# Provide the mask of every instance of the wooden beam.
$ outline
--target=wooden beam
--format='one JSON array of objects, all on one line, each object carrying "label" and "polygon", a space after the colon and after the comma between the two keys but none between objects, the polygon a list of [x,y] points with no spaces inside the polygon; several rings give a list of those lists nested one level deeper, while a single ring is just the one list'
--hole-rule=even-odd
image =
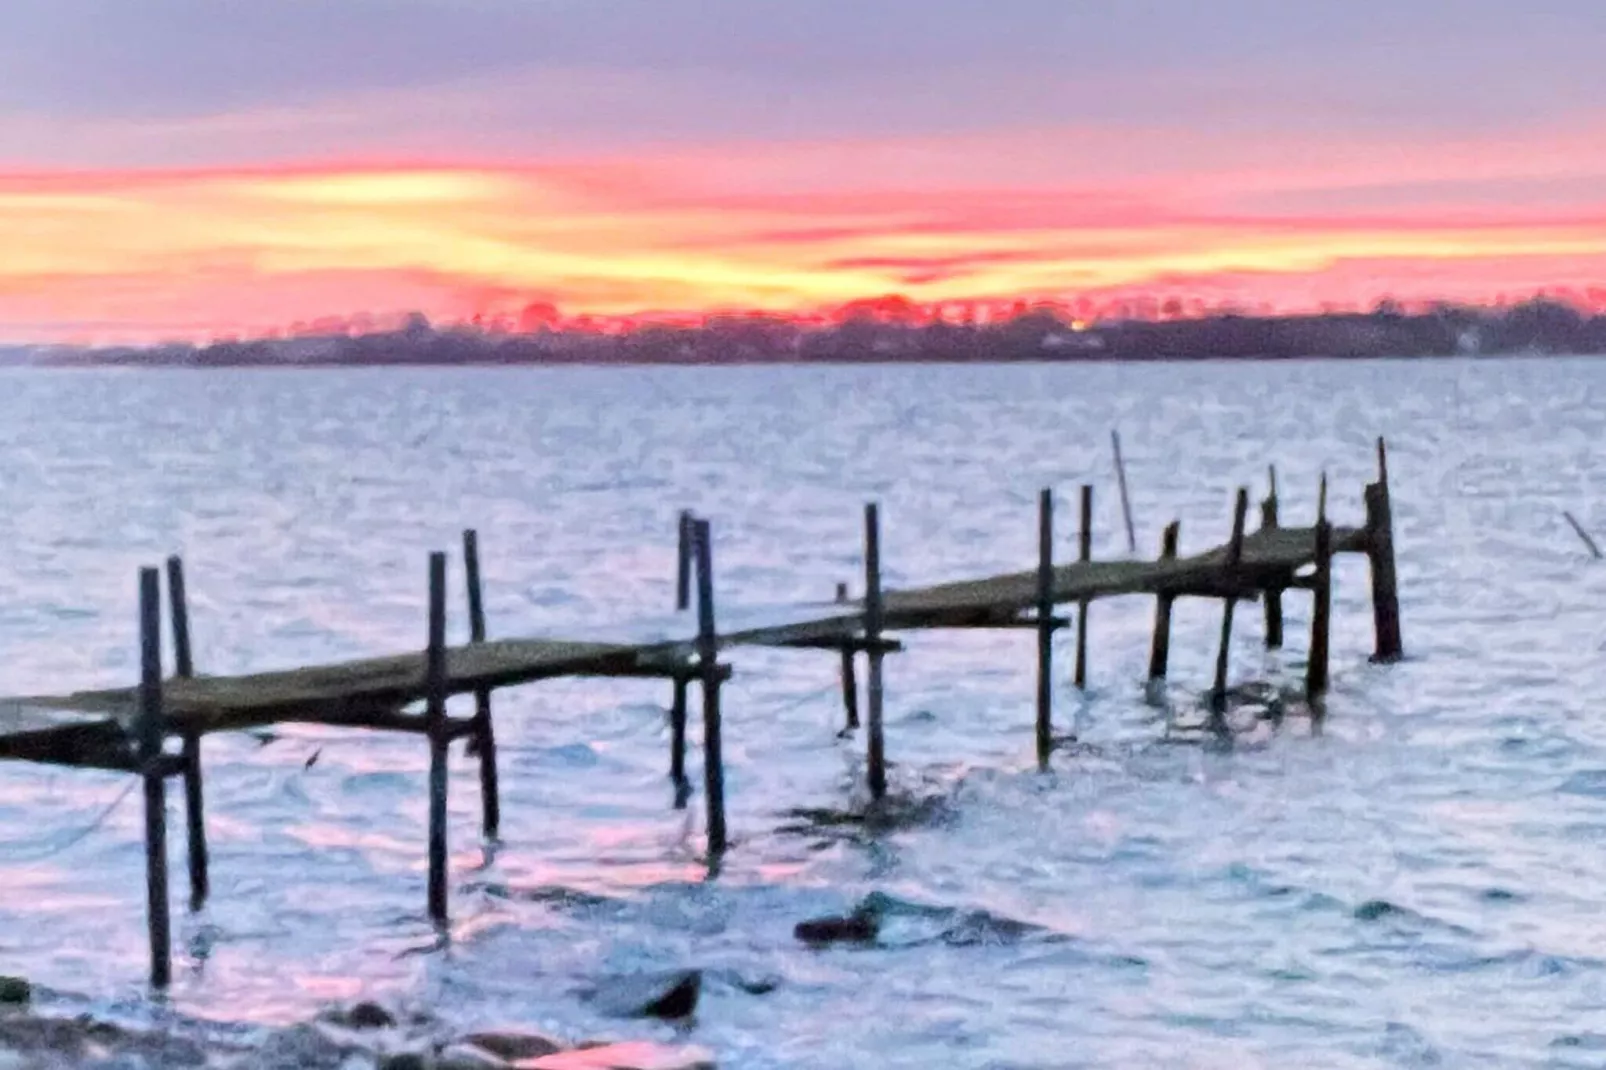
[{"label": "wooden beam", "polygon": [[[1223,616],[1212,697],[1212,709],[1218,715],[1225,712],[1231,638],[1236,598],[1229,596],[1224,599]],[[1237,494],[1234,513],[1232,536],[1227,556],[1226,570],[1230,574],[1241,563],[1248,505],[1248,488],[1240,487]]]},{"label": "wooden beam", "polygon": [[[1149,669],[1149,680],[1162,680],[1166,678],[1170,642],[1172,611],[1176,595],[1166,592],[1162,592],[1156,596],[1156,608]],[[1164,531],[1160,559],[1163,563],[1177,559],[1180,530],[1180,521],[1173,521]]]},{"label": "wooden beam", "polygon": [[147,903],[151,985],[159,990],[167,987],[171,980],[171,935],[167,861],[165,781],[163,746],[165,727],[163,720],[160,589],[160,577],[156,568],[141,568],[139,594],[141,650],[141,680],[138,690],[137,736],[143,773],[146,837]]},{"label": "wooden beam", "polygon": [[[868,763],[868,782],[872,799],[878,801],[885,796],[886,788],[884,728],[883,721],[883,654],[874,648],[869,654],[867,759]],[[865,638],[873,642],[880,641],[883,622],[883,605],[880,560],[880,535],[878,505],[872,502],[867,504],[864,511],[866,588],[864,622]]]},{"label": "wooden beam", "polygon": [[[1281,589],[1276,587],[1267,587],[1264,603],[1265,646],[1269,649],[1280,649],[1284,642],[1284,622]],[[1279,528],[1279,506],[1275,465],[1269,468],[1269,495],[1261,502],[1261,531],[1273,531]]]},{"label": "wooden beam", "polygon": [[1313,595],[1313,608],[1306,678],[1306,692],[1308,700],[1315,708],[1328,688],[1331,597],[1332,535],[1326,516],[1327,482],[1325,472],[1320,484],[1316,530],[1315,572],[1310,581]]},{"label": "wooden beam", "polygon": [[1052,489],[1046,488],[1039,493],[1039,526],[1037,662],[1036,742],[1039,765],[1046,768],[1052,752],[1052,655],[1054,631],[1053,602],[1054,573],[1053,554],[1054,527]]},{"label": "wooden beam", "polygon": [[426,652],[426,718],[430,746],[428,860],[428,909],[431,920],[443,925],[448,918],[447,831],[448,753],[446,667],[446,554],[434,551],[429,558],[428,642]]},{"label": "wooden beam", "polygon": [[[191,890],[190,909],[195,912],[203,906],[209,894],[209,854],[205,828],[200,733],[187,731],[183,734],[181,759],[186,805],[187,831],[187,859]],[[195,676],[191,645],[186,586],[182,559],[175,554],[166,561],[171,629],[175,654],[175,675],[184,680]]]},{"label": "wooden beam", "polygon": [[[1074,684],[1079,689],[1085,689],[1087,678],[1089,599],[1083,597],[1078,604]],[[1085,563],[1091,561],[1093,489],[1091,485],[1084,484],[1081,488],[1079,545],[1078,560]]]},{"label": "wooden beam", "polygon": [[722,760],[722,732],[720,702],[720,686],[724,678],[717,663],[718,649],[713,586],[713,564],[710,523],[701,519],[694,521],[693,536],[698,602],[698,649],[704,707],[704,763],[707,818],[707,843],[710,860],[716,860],[728,847],[724,795],[724,774]]},{"label": "wooden beam", "polygon": [[[499,831],[500,813],[497,750],[493,722],[491,688],[480,688],[475,691],[474,750],[479,760],[482,804],[482,833],[488,839],[495,839]],[[463,532],[463,544],[466,590],[470,628],[470,643],[477,644],[485,642],[487,637],[486,618],[484,608],[477,531],[470,529]]]},{"label": "wooden beam", "polygon": [[1383,663],[1395,662],[1403,657],[1393,533],[1391,500],[1388,476],[1386,446],[1381,436],[1377,441],[1378,482],[1367,487],[1365,494],[1367,539],[1373,598],[1375,641],[1373,661]]}]

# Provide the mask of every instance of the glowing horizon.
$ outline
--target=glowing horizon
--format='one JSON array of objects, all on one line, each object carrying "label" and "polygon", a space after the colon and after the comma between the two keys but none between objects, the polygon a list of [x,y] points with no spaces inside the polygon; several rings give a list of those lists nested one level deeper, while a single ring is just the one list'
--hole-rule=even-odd
[{"label": "glowing horizon", "polygon": [[[797,316],[894,294],[919,304],[1168,300],[1293,311],[1431,300],[1488,303],[1565,290],[1600,305],[1606,269],[1606,112],[1584,91],[1603,71],[1588,44],[1599,14],[1586,0],[1557,0],[1544,19],[1514,20],[1495,0],[1464,0],[1451,33],[1431,0],[1404,0],[1381,22],[1338,0],[1272,9],[1258,0],[1066,10],[1051,0],[999,0],[983,14],[954,0],[817,0],[813,8],[725,0],[594,0],[586,4],[385,0],[225,11],[201,0],[154,0],[138,9],[106,0],[20,0],[0,11],[0,62],[17,75],[0,111],[0,341],[118,341],[264,334],[323,319],[422,312],[439,322],[514,315],[530,303],[606,318],[758,311]],[[90,15],[106,25],[100,37],[76,30]]]}]

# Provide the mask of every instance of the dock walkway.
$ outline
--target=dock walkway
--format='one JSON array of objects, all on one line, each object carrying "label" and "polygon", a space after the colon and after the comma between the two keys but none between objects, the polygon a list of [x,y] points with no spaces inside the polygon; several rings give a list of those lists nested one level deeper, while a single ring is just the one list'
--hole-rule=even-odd
[{"label": "dock walkway", "polygon": [[[446,919],[446,747],[465,738],[480,761],[484,835],[498,834],[499,800],[491,696],[495,690],[561,677],[646,677],[673,681],[670,770],[678,807],[686,804],[687,691],[694,682],[702,689],[705,799],[709,856],[726,851],[719,687],[731,674],[719,653],[746,645],[826,650],[840,654],[847,730],[860,728],[857,657],[868,658],[867,779],[873,800],[886,794],[882,658],[903,648],[889,633],[936,629],[1028,628],[1038,635],[1037,750],[1045,768],[1057,743],[1052,731],[1052,636],[1072,623],[1055,615],[1056,606],[1077,605],[1075,685],[1084,687],[1087,673],[1088,606],[1101,599],[1144,594],[1157,600],[1149,678],[1166,677],[1172,603],[1181,596],[1221,600],[1224,621],[1211,703],[1223,710],[1234,610],[1239,601],[1263,602],[1268,646],[1282,645],[1281,596],[1288,590],[1311,590],[1314,600],[1305,690],[1315,712],[1327,687],[1332,558],[1336,553],[1365,553],[1371,565],[1377,661],[1402,657],[1385,447],[1378,441],[1379,480],[1365,488],[1366,522],[1362,527],[1335,527],[1327,520],[1325,475],[1314,527],[1280,527],[1274,472],[1257,531],[1247,532],[1248,488],[1239,488],[1229,541],[1199,554],[1178,556],[1179,524],[1168,526],[1157,560],[1091,560],[1091,486],[1082,488],[1078,560],[1056,564],[1052,492],[1044,490],[1039,501],[1039,560],[1034,570],[900,590],[881,589],[879,508],[865,507],[864,596],[849,601],[844,585],[831,609],[779,624],[722,633],[715,626],[710,522],[681,514],[677,607],[691,609],[694,578],[697,631],[694,639],[618,645],[554,638],[487,640],[475,532],[465,532],[464,547],[471,642],[449,648],[445,641],[445,554],[430,555],[428,642],[421,651],[236,677],[197,675],[192,663],[182,561],[171,557],[166,568],[174,672],[163,671],[161,575],[155,567],[140,570],[141,679],[137,686],[0,700],[0,758],[132,772],[145,780],[152,983],[160,988],[170,981],[164,782],[181,776],[186,794],[192,908],[210,892],[201,782],[201,739],[209,734],[295,722],[426,735],[431,748],[429,907],[438,922]],[[449,717],[446,699],[471,693],[476,699],[473,717]]]}]

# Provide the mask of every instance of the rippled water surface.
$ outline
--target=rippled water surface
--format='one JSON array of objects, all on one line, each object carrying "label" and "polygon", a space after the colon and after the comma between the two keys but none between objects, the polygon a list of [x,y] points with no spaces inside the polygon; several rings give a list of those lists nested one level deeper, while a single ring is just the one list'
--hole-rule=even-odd
[{"label": "rippled water surface", "polygon": [[[1219,605],[1180,604],[1166,701],[1144,701],[1151,601],[1128,598],[1092,608],[1090,690],[1070,685],[1071,633],[1059,636],[1055,715],[1081,741],[1039,773],[1033,755],[1034,640],[1030,632],[913,634],[887,667],[887,731],[894,792],[926,803],[904,824],[876,833],[790,813],[862,805],[862,739],[843,739],[834,654],[738,650],[723,737],[734,848],[715,877],[701,864],[701,793],[674,810],[662,681],[558,681],[497,696],[505,827],[494,853],[479,840],[476,767],[453,749],[451,930],[443,945],[424,916],[425,748],[419,739],[291,726],[272,739],[214,736],[205,745],[214,899],[199,915],[183,912],[183,835],[173,836],[177,1013],[221,1022],[284,1023],[357,995],[432,1007],[458,1023],[523,1022],[572,1036],[655,1034],[601,1019],[578,992],[603,975],[686,965],[709,971],[693,1035],[728,1067],[1597,1066],[1606,1054],[1606,575],[1564,523],[1563,508],[1606,534],[1606,364],[1563,360],[1072,367],[244,372],[7,372],[0,380],[0,631],[7,693],[41,693],[133,680],[136,568],[185,554],[200,671],[221,674],[414,648],[424,641],[426,553],[453,550],[464,526],[480,530],[493,635],[688,636],[692,622],[672,614],[675,515],[686,506],[712,519],[722,623],[773,615],[859,580],[861,504],[881,501],[887,582],[898,586],[1034,565],[1036,490],[1058,489],[1061,555],[1074,555],[1076,486],[1095,484],[1096,555],[1127,554],[1107,435],[1120,427],[1142,553],[1179,517],[1185,553],[1223,540],[1236,485],[1263,493],[1267,463],[1277,463],[1285,523],[1306,522],[1326,469],[1335,520],[1358,524],[1376,434],[1389,437],[1407,663],[1374,667],[1365,559],[1345,559],[1336,572],[1333,696],[1318,734],[1298,707],[1222,747],[1181,740],[1166,722],[1196,719],[1215,655]],[[26,974],[62,1003],[146,1015],[141,811],[137,792],[91,829],[129,778],[16,764],[0,768],[0,971]],[[1298,686],[1310,600],[1292,593],[1285,652],[1263,651],[1259,608],[1240,607],[1233,678]],[[792,938],[796,921],[849,908],[873,893],[890,911],[880,947],[810,951]]]}]

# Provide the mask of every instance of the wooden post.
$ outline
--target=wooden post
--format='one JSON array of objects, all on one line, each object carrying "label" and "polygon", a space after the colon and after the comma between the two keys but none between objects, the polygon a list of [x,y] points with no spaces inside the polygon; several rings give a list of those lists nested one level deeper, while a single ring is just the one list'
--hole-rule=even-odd
[{"label": "wooden post", "polygon": [[160,575],[156,568],[140,569],[141,680],[137,697],[137,731],[145,803],[148,928],[150,948],[151,984],[163,989],[171,982],[171,934],[168,890],[164,748],[165,727],[163,714],[160,597]]},{"label": "wooden post", "polygon": [[[475,751],[479,759],[482,802],[482,832],[487,839],[495,839],[498,835],[500,818],[498,765],[492,713],[492,696],[489,688],[480,688],[475,693],[476,707],[474,725]],[[471,642],[477,644],[485,642],[487,635],[478,549],[477,532],[471,528],[462,533]]]},{"label": "wooden post", "polygon": [[1321,478],[1316,526],[1314,536],[1313,608],[1306,679],[1307,699],[1314,704],[1325,694],[1328,685],[1330,612],[1331,606],[1331,566],[1332,560],[1331,529],[1326,516],[1327,482],[1325,472]]},{"label": "wooden post", "polygon": [[[1280,649],[1284,642],[1282,588],[1270,587],[1264,593],[1265,646],[1269,649]],[[1279,525],[1279,507],[1275,466],[1269,468],[1270,486],[1269,496],[1261,502],[1261,529],[1267,531],[1276,530]]]},{"label": "wooden post", "polygon": [[[192,911],[199,910],[209,896],[209,856],[205,830],[200,735],[197,731],[186,731],[183,736],[182,764],[186,803],[188,842],[188,865],[191,891],[190,906]],[[166,563],[171,627],[175,653],[175,675],[182,679],[194,678],[194,669],[182,558],[175,555],[168,558]]]},{"label": "wooden post", "polygon": [[[677,675],[674,679],[672,702],[670,713],[671,729],[671,779],[679,789],[687,784],[685,764],[688,695],[689,682],[686,677]],[[677,790],[677,810],[681,807],[686,792]]]},{"label": "wooden post", "polygon": [[1384,663],[1398,661],[1403,655],[1398,602],[1396,565],[1393,542],[1392,515],[1385,441],[1379,437],[1377,444],[1379,482],[1366,487],[1365,498],[1367,518],[1367,553],[1370,567],[1374,610],[1375,650],[1372,661]]},{"label": "wooden post", "polygon": [[704,706],[704,760],[708,850],[711,858],[719,857],[727,848],[719,695],[721,679],[717,658],[718,650],[713,589],[713,568],[710,524],[705,520],[694,520],[692,532],[696,563],[698,599],[698,650]]},{"label": "wooden post", "polygon": [[1248,489],[1240,486],[1236,499],[1232,535],[1223,576],[1230,591],[1224,598],[1223,618],[1212,697],[1212,710],[1218,714],[1225,712],[1231,636],[1236,599],[1231,590],[1236,581],[1236,572],[1241,561],[1248,505]]},{"label": "wooden post", "polygon": [[432,551],[429,558],[428,644],[426,652],[426,727],[430,745],[428,863],[428,907],[431,920],[441,924],[447,920],[447,766],[448,732],[446,701],[447,686],[446,615],[446,554]]},{"label": "wooden post", "polygon": [[1039,494],[1039,555],[1037,585],[1037,623],[1038,657],[1036,740],[1039,764],[1046,769],[1052,750],[1052,647],[1054,630],[1053,501],[1052,490],[1045,488]]},{"label": "wooden post", "polygon": [[[1079,601],[1076,641],[1075,674],[1074,681],[1076,688],[1085,689],[1087,677],[1088,625],[1089,603],[1086,599]],[[1081,488],[1079,548],[1078,561],[1085,563],[1091,561],[1093,486],[1084,484]]]},{"label": "wooden post", "polygon": [[841,652],[841,683],[845,714],[845,727],[850,730],[860,728],[860,722],[856,668],[856,653],[850,648],[844,648]]},{"label": "wooden post", "polygon": [[[1167,674],[1172,609],[1176,596],[1162,591],[1157,597],[1149,673],[1150,680],[1163,680]],[[1160,561],[1174,561],[1178,554],[1180,521],[1173,521],[1164,531]]]},{"label": "wooden post", "polygon": [[679,514],[676,607],[679,612],[689,608],[690,604],[692,571],[692,530],[693,518],[690,510],[684,510]]},{"label": "wooden post", "polygon": [[1124,520],[1129,542],[1129,552],[1136,553],[1137,548],[1133,521],[1129,498],[1127,481],[1121,449],[1118,430],[1112,430],[1111,434],[1114,456]]},{"label": "wooden post", "polygon": [[883,623],[883,605],[880,568],[880,542],[878,507],[876,503],[869,503],[864,507],[866,590],[864,605],[864,632],[870,647],[868,654],[868,781],[872,799],[879,801],[885,796],[886,784],[883,709],[883,653],[880,646]]}]

